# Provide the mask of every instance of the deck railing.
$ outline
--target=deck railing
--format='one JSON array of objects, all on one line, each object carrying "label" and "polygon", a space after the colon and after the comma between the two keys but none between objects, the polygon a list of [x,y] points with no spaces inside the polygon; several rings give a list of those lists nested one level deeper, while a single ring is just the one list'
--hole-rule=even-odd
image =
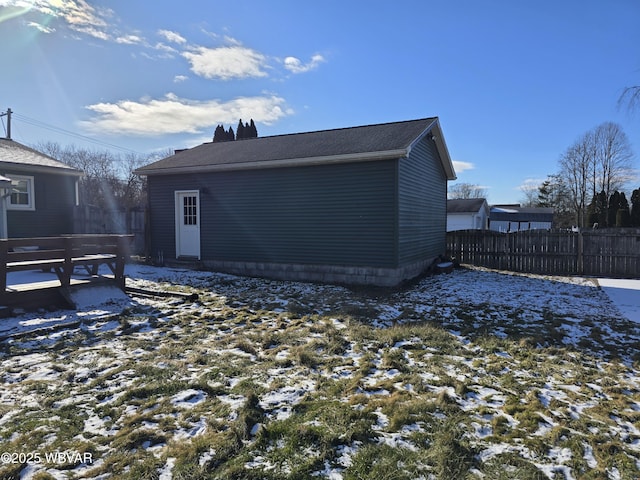
[{"label": "deck railing", "polygon": [[70,287],[73,272],[76,267],[82,267],[90,276],[97,277],[99,267],[104,264],[110,269],[113,279],[123,291],[125,287],[124,267],[128,256],[133,235],[71,235],[67,236],[0,239],[0,296],[7,296],[7,275],[11,272],[19,271],[40,270],[53,271],[56,275],[61,287]]}]

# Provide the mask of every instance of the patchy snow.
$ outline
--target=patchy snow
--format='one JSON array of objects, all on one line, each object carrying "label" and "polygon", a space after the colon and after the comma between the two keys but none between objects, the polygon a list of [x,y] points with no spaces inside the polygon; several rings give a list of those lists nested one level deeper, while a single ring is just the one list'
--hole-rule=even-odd
[{"label": "patchy snow", "polygon": [[188,389],[176,395],[171,399],[171,403],[178,407],[185,408],[192,408],[201,403],[206,399],[206,394],[201,391],[193,389]]},{"label": "patchy snow", "polygon": [[[76,310],[65,310],[53,312],[47,312],[43,309],[37,312],[23,312],[18,309],[16,316],[0,319],[0,338],[25,332],[40,329],[55,328],[61,325],[85,321],[90,322],[107,319],[111,316],[118,314],[131,304],[131,299],[114,284],[100,284],[78,287],[74,286],[70,290],[70,297],[76,306]],[[42,272],[21,272],[38,276]],[[30,277],[24,275],[21,280],[28,282]]]},{"label": "patchy snow", "polygon": [[207,422],[206,418],[202,417],[192,424],[187,428],[181,428],[175,431],[174,438],[177,440],[184,440],[199,436],[205,433],[207,429]]},{"label": "patchy snow", "polygon": [[301,401],[304,396],[315,389],[315,382],[304,380],[294,386],[288,386],[270,391],[260,399],[260,404],[262,408],[274,412],[270,415],[281,421],[282,420],[288,418],[291,414],[292,407]]},{"label": "patchy snow", "polygon": [[175,465],[176,459],[174,458],[168,458],[165,464],[161,470],[160,470],[158,478],[160,480],[170,480],[173,478],[172,473],[172,471]]},{"label": "patchy snow", "polygon": [[[221,461],[217,435],[240,432],[244,468],[284,474],[296,467],[278,455],[286,441],[269,430],[275,425],[289,425],[303,439],[318,437],[346,412],[332,409],[324,390],[331,384],[335,401],[370,422],[371,444],[422,455],[432,440],[430,426],[446,421],[455,410],[464,439],[476,451],[474,471],[483,479],[481,465],[515,454],[550,478],[581,478],[577,465],[600,472],[602,478],[626,478],[627,458],[640,469],[640,374],[637,367],[640,338],[640,281],[548,277],[469,269],[426,278],[405,289],[370,295],[336,286],[262,280],[198,271],[128,264],[127,283],[134,287],[199,294],[199,301],[185,301],[185,297],[129,297],[113,286],[91,286],[71,292],[77,310],[22,313],[0,321],[0,447],[31,439],[42,449],[65,444],[66,429],[74,428],[75,439],[95,452],[95,463],[64,470],[31,464],[19,471],[21,478],[31,478],[43,469],[55,478],[119,478],[109,471],[109,455],[152,455],[156,460],[155,477],[170,480],[181,466],[183,449],[193,444],[193,468],[205,469]],[[312,477],[342,479],[364,449],[366,440],[356,435],[321,447],[335,449],[312,473]],[[445,340],[431,342],[425,332],[398,337],[392,334],[397,325],[432,326]],[[320,457],[322,448],[305,445],[298,460]],[[359,337],[368,326],[374,326],[379,336]],[[21,423],[38,426],[28,433],[13,427]],[[328,402],[311,416],[313,402]],[[399,417],[406,405],[418,411]]]}]

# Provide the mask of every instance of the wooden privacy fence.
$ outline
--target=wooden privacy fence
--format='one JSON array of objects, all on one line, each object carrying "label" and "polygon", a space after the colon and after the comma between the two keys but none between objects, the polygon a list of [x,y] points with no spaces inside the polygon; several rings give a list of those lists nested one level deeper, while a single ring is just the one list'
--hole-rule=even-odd
[{"label": "wooden privacy fence", "polygon": [[127,211],[103,209],[89,205],[83,205],[75,208],[74,215],[74,232],[78,234],[132,234],[133,238],[130,245],[132,254],[137,254],[142,255],[145,251],[145,231],[146,211],[143,209],[136,209]]},{"label": "wooden privacy fence", "polygon": [[562,230],[534,230],[506,233],[484,230],[468,230],[447,232],[447,254],[461,263],[497,269],[538,274],[602,276],[640,278],[640,229],[624,229],[583,230],[578,232]]}]

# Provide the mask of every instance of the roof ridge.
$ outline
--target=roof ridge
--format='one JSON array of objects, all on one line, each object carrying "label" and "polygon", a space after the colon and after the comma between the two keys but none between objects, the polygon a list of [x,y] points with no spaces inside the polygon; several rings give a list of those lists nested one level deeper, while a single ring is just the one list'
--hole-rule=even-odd
[{"label": "roof ridge", "polygon": [[[266,136],[241,139],[241,141],[248,140],[254,140],[274,138],[293,136],[316,133],[323,133],[358,129],[382,126],[386,126],[406,123],[410,123],[422,121],[433,121],[439,117],[424,117],[416,119],[396,121],[392,122],[383,122],[371,124],[345,127],[340,127],[298,132],[294,132],[271,135]],[[203,144],[210,144],[215,142],[206,142]],[[227,142],[218,142],[222,144]]]},{"label": "roof ridge", "polygon": [[432,138],[448,178],[455,178],[453,167],[440,129],[438,116],[431,116],[418,119],[353,126],[303,132],[283,134],[224,142],[208,142],[189,149],[182,150],[170,156],[139,168],[137,172],[165,173],[182,171],[189,172],[205,169],[212,171],[308,165],[326,163],[339,163],[400,158],[408,156],[417,142],[421,141],[431,129],[435,128],[438,134]]}]

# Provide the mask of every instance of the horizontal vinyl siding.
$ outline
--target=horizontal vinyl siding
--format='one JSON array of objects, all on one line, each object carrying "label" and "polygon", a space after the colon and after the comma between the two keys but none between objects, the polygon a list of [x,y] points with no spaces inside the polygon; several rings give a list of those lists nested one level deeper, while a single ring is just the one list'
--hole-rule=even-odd
[{"label": "horizontal vinyl siding", "polygon": [[167,258],[165,259],[175,258],[176,254],[175,213],[175,190],[200,190],[206,187],[198,175],[180,175],[178,176],[149,176],[147,186],[148,190],[149,216],[150,255],[155,259]]},{"label": "horizontal vinyl siding", "polygon": [[203,260],[389,267],[396,263],[393,245],[395,220],[394,197],[395,171],[394,160],[359,163],[212,173],[200,175],[158,176],[149,178],[153,248],[175,253],[175,230],[173,212],[173,191],[178,190],[200,189],[201,213],[201,251]]},{"label": "horizontal vinyl siding", "polygon": [[433,258],[445,252],[446,210],[446,177],[441,165],[435,146],[432,141],[425,137],[412,149],[408,158],[400,160],[399,165],[399,251],[400,265],[404,265]]},{"label": "horizontal vinyl siding", "polygon": [[17,171],[3,171],[2,174],[10,178],[12,174],[34,176],[35,210],[7,210],[7,225],[9,237],[13,238],[47,236],[54,236],[73,233],[73,218],[75,202],[75,184],[77,177],[62,175],[56,175],[37,173],[21,173]]},{"label": "horizontal vinyl siding", "polygon": [[449,213],[447,217],[447,231],[463,230],[476,228],[474,224],[474,218],[473,214],[467,213],[455,214]]}]

